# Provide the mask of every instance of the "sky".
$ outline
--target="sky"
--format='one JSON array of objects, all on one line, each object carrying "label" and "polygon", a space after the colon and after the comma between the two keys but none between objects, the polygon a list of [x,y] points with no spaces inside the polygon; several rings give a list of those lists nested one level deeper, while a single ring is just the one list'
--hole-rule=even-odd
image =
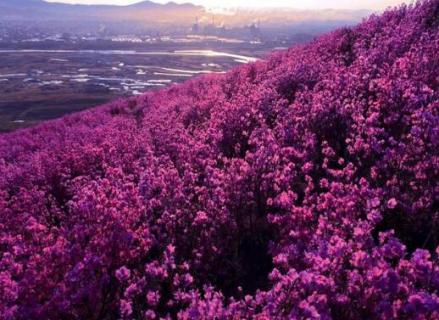
[{"label": "sky", "polygon": [[[332,1],[324,0],[246,0],[173,0],[178,3],[190,2],[208,7],[288,7],[300,9],[324,9],[328,8],[339,9],[364,9],[381,10],[391,6],[399,5],[404,2],[408,3],[412,0],[402,1],[404,0],[330,0]],[[139,2],[139,0],[46,0],[52,2],[78,3],[83,4],[104,4],[127,5],[132,3]],[[170,0],[153,0],[154,2],[165,3]]]}]

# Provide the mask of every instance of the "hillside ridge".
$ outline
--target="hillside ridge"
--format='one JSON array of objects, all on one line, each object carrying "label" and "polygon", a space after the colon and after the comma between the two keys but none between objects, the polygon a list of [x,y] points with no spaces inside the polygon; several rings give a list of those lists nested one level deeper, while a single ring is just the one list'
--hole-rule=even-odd
[{"label": "hillside ridge", "polygon": [[356,27],[337,30],[306,44],[273,54],[261,61],[238,67],[223,75],[207,75],[172,87],[124,100],[0,136],[0,319],[389,319],[439,319],[439,218],[438,214],[439,148],[439,0],[425,0],[369,17]]}]

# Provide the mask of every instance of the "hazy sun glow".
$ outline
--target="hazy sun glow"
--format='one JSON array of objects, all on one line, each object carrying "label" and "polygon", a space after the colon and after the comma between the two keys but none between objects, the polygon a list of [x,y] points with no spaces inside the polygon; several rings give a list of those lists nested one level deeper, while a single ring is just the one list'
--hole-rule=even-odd
[{"label": "hazy sun glow", "polygon": [[[181,3],[188,2],[209,7],[289,7],[301,9],[323,9],[327,8],[346,9],[367,9],[380,10],[392,6],[398,5],[404,2],[408,4],[411,0],[407,1],[399,0],[334,0],[330,1],[324,0],[274,0],[270,1],[264,0],[194,0],[174,0],[174,2]],[[105,4],[126,5],[138,2],[141,0],[46,0],[50,2],[59,2],[83,4]],[[169,2],[168,0],[154,0],[154,2],[164,3]]]}]

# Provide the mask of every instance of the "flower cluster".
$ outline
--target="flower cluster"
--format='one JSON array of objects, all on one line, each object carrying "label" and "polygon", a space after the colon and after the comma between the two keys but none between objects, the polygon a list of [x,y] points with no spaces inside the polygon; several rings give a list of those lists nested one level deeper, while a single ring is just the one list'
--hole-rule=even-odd
[{"label": "flower cluster", "polygon": [[119,101],[34,127],[0,136],[0,319],[429,319],[439,319],[439,89],[439,0],[426,0],[370,17],[358,26],[335,31],[310,43],[270,55],[266,60],[239,67],[224,75],[210,75],[134,98]]}]

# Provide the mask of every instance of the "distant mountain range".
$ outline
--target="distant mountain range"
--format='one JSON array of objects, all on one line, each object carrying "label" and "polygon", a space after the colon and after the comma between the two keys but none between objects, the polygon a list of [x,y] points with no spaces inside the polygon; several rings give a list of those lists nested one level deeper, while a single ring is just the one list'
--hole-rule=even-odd
[{"label": "distant mountain range", "polygon": [[145,1],[130,5],[125,6],[107,5],[76,5],[61,3],[51,3],[41,0],[0,0],[0,20],[30,20],[34,21],[43,20],[77,20],[122,21],[126,20],[135,21],[141,20],[145,21],[169,23],[177,23],[183,21],[187,21],[189,17],[191,22],[194,17],[204,11],[203,7],[194,5],[189,3],[179,4],[172,2],[165,4],[160,4],[150,1]]},{"label": "distant mountain range", "polygon": [[[216,31],[224,28],[245,28],[251,26],[261,26],[266,30],[276,28],[281,28],[299,33],[307,33],[316,34],[330,30],[335,27],[355,24],[371,12],[364,10],[306,10],[284,9],[269,9],[259,10],[242,8],[223,12],[215,12],[200,6],[189,3],[179,4],[172,2],[161,4],[150,1],[144,1],[125,6],[109,5],[71,5],[73,4],[47,2],[42,0],[0,0],[0,23],[9,25],[13,22],[25,23],[31,30],[35,26],[75,32],[81,30],[86,32],[94,30],[100,25],[105,25],[108,30],[115,30],[122,32],[124,25],[128,31],[140,28],[151,30],[190,30],[196,20],[205,29]],[[88,26],[93,23],[93,27]]]}]

